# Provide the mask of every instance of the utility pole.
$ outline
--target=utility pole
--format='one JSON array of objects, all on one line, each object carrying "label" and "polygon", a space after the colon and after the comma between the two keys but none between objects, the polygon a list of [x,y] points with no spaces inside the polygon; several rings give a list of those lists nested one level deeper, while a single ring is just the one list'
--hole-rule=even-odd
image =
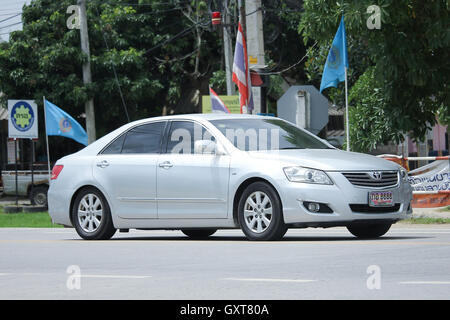
[{"label": "utility pole", "polygon": [[236,92],[234,83],[232,81],[232,71],[233,59],[232,44],[232,40],[230,32],[230,17],[228,9],[228,0],[223,0],[223,17],[224,21],[223,34],[224,47],[225,69],[226,75],[227,95],[234,95]]},{"label": "utility pole", "polygon": [[[81,48],[83,52],[87,56],[87,60],[83,64],[82,68],[83,76],[83,81],[85,85],[92,83],[91,71],[90,62],[90,52],[88,32],[87,18],[86,9],[86,0],[78,0],[78,4],[80,9],[80,26]],[[96,140],[95,116],[93,99],[91,98],[85,103],[86,125],[86,129],[88,137],[88,142],[89,144]]]},{"label": "utility pole", "polygon": [[[246,0],[245,10],[247,30],[246,31],[247,49],[249,60],[249,68],[255,72],[262,71],[266,67],[265,63],[264,48],[263,25],[262,19],[261,0]],[[267,113],[266,104],[266,87],[252,87],[254,106],[254,113]]]}]

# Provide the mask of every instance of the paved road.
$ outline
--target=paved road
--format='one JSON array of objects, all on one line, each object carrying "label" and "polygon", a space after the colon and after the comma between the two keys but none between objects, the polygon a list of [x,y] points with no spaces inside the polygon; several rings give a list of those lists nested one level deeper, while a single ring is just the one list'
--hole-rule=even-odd
[{"label": "paved road", "polygon": [[206,241],[188,240],[180,231],[131,231],[127,234],[117,234],[112,240],[93,242],[81,240],[72,229],[0,229],[0,299],[249,299],[253,300],[264,299],[450,299],[450,225],[411,225],[400,224],[393,226],[388,235],[378,240],[362,241],[354,239],[344,228],[290,230],[282,242],[247,242],[239,230],[220,231]]}]

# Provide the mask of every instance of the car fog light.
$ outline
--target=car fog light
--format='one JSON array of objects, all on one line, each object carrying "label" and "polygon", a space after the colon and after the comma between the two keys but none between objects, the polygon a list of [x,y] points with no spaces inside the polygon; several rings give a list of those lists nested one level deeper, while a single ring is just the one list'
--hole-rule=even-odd
[{"label": "car fog light", "polygon": [[318,212],[320,209],[320,204],[311,202],[311,203],[308,204],[308,210],[312,212]]}]

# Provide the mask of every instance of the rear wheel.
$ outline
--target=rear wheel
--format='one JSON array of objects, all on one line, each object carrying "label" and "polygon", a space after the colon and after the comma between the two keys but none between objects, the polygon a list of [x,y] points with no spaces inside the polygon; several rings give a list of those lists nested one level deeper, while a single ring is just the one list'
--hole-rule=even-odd
[{"label": "rear wheel", "polygon": [[368,224],[370,223],[366,224],[356,224],[347,226],[348,231],[351,233],[355,236],[362,239],[371,239],[380,237],[387,233],[390,228],[392,224],[390,223],[376,223]]},{"label": "rear wheel", "polygon": [[182,232],[189,237],[195,239],[203,239],[208,237],[215,233],[218,230],[216,229],[183,229]]},{"label": "rear wheel", "polygon": [[86,188],[79,193],[76,198],[72,210],[72,218],[73,224],[77,232],[83,239],[90,240],[103,240],[110,239],[116,231],[113,225],[109,205],[101,192],[94,188]]},{"label": "rear wheel", "polygon": [[255,182],[247,187],[241,196],[238,206],[238,216],[241,229],[249,240],[253,240],[268,241],[281,239],[287,231],[287,227],[284,223],[282,212],[281,202],[274,188],[265,182]]}]

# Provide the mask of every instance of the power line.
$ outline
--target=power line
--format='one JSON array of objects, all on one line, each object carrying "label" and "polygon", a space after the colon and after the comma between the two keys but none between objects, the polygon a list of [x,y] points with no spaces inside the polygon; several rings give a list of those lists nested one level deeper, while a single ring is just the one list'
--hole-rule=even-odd
[{"label": "power line", "polygon": [[18,13],[21,14],[21,12],[13,12],[9,13],[0,13],[0,16],[9,16],[9,15]]},{"label": "power line", "polygon": [[17,13],[19,14],[16,14],[7,18],[6,18],[2,20],[0,20],[0,24],[1,23],[5,21],[9,20],[20,15],[21,15],[21,13]]},{"label": "power line", "polygon": [[[143,7],[147,7],[152,6],[150,7],[161,5],[176,5],[187,4],[191,1],[189,0],[184,0],[186,1],[172,2],[168,2],[148,3],[124,3],[118,2],[120,3],[115,2],[113,3],[109,1],[103,1],[101,2],[107,4],[111,5],[130,6]],[[96,0],[92,0],[90,1],[94,1]]]},{"label": "power line", "polygon": [[[113,69],[114,76],[119,90],[119,92],[121,99],[125,112],[127,119],[128,122],[130,122],[130,118],[128,113],[127,106],[125,102],[121,88],[121,87],[117,74],[115,66],[112,60],[111,61],[111,65]],[[101,19],[100,20],[100,24],[103,40],[104,38],[105,45],[108,51],[110,50],[109,47],[105,34],[103,30],[103,27]],[[97,7],[95,7],[98,15],[100,18],[100,15]]]},{"label": "power line", "polygon": [[22,22],[19,22],[5,26],[0,27],[0,30],[3,29],[13,26],[20,24],[22,24]]},{"label": "power line", "polygon": [[204,20],[204,21],[197,23],[183,30],[174,36],[161,42],[155,46],[147,50],[144,54],[147,54],[167,44],[168,43],[173,41],[183,36],[188,33],[194,28],[197,26],[204,26],[206,21],[208,21],[209,24],[209,20]]},{"label": "power line", "polygon": [[288,67],[279,71],[269,72],[261,72],[257,74],[261,75],[275,75],[283,73],[291,69],[299,64],[309,55],[312,50],[317,44],[319,42],[315,42],[313,46],[308,49],[309,51],[299,60],[295,63]]}]

